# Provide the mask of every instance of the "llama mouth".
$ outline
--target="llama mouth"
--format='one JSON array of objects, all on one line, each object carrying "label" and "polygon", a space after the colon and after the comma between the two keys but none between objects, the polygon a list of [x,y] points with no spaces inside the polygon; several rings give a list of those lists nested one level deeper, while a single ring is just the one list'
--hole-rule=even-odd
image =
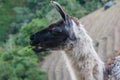
[{"label": "llama mouth", "polygon": [[62,43],[58,45],[57,43],[57,45],[55,44],[52,45],[52,44],[47,45],[49,44],[46,45],[47,42],[41,43],[41,42],[35,45],[30,45],[32,46],[32,50],[37,53],[45,51],[56,50],[62,49],[60,50],[62,50],[64,45],[66,45]]},{"label": "llama mouth", "polygon": [[39,46],[34,46],[36,47],[32,48],[33,51],[37,53],[45,51],[46,51],[48,50],[44,48]]}]

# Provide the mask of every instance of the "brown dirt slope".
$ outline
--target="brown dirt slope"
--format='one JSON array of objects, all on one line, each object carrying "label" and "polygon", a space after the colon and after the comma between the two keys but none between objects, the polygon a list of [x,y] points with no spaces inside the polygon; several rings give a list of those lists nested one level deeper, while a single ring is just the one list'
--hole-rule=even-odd
[{"label": "brown dirt slope", "polygon": [[[95,42],[95,47],[97,51],[103,60],[106,61],[109,57],[113,55],[113,53],[119,49],[120,47],[120,1],[118,1],[116,5],[113,6],[107,10],[105,10],[102,8],[80,19],[80,20],[84,25],[86,29],[90,35],[93,39],[94,44]],[[65,64],[65,62],[62,56],[61,52],[53,52],[53,53],[49,55],[46,57],[44,62],[42,66],[42,69],[46,70],[48,74],[48,80],[71,80],[71,76],[70,76]]]},{"label": "brown dirt slope", "polygon": [[80,20],[84,25],[86,29],[94,41],[97,52],[98,52],[104,61],[105,61],[111,56],[119,49],[120,49],[120,1],[118,1],[117,0],[116,5],[113,6],[107,10],[105,10],[102,8],[80,19]]}]

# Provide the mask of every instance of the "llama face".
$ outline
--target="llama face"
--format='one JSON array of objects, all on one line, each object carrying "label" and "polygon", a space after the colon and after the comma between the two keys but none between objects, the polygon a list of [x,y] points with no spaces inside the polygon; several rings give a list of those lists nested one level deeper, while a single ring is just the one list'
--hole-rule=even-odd
[{"label": "llama face", "polygon": [[33,50],[37,52],[39,52],[45,50],[50,50],[48,49],[53,50],[58,50],[66,48],[66,46],[67,46],[76,40],[76,38],[73,32],[73,26],[72,28],[73,24],[73,20],[65,13],[64,12],[58,3],[51,1],[53,2],[51,2],[53,6],[57,9],[63,19],[64,20],[61,20],[57,22],[52,24],[46,28],[31,35],[30,38],[30,43],[32,46],[36,46],[35,47]]},{"label": "llama face", "polygon": [[39,51],[49,49],[53,49],[51,50],[55,49],[55,50],[67,48],[65,47],[68,46],[68,43],[76,40],[76,39],[73,33],[71,25],[72,25],[70,22],[68,26],[63,20],[62,20],[58,22],[50,25],[50,26],[42,30],[35,33],[30,36],[30,42],[31,40],[30,44],[33,46],[35,46],[34,51],[37,51],[35,50]]}]

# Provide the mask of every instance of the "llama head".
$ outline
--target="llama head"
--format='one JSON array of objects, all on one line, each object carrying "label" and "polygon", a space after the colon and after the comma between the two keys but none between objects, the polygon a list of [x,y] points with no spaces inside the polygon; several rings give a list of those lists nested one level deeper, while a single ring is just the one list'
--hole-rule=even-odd
[{"label": "llama head", "polygon": [[75,20],[65,13],[61,7],[57,2],[53,1],[51,1],[51,3],[56,9],[60,14],[62,18],[63,19],[59,21],[50,25],[46,28],[35,33],[30,36],[30,43],[33,47],[34,46],[36,47],[32,49],[36,52],[39,52],[45,50],[57,50],[71,48],[73,45],[75,41],[76,43],[76,35],[75,37],[73,26],[77,25],[77,21],[76,23]]}]

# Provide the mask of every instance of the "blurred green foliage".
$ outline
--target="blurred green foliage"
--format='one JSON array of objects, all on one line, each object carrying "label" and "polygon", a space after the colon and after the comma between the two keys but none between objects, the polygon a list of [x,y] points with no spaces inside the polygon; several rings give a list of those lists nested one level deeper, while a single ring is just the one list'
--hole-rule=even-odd
[{"label": "blurred green foliage", "polygon": [[45,72],[39,69],[39,65],[38,64],[39,60],[43,60],[41,59],[28,47],[23,47],[25,48],[14,48],[8,51],[0,53],[0,68],[1,66],[0,71],[0,80],[47,80],[47,77]]},{"label": "blurred green foliage", "polygon": [[[0,0],[0,80],[47,80],[47,76],[45,71],[44,71],[39,68],[39,63],[45,58],[43,57],[50,53],[46,52],[42,52],[38,54],[34,53],[29,45],[29,36],[33,33],[41,29],[45,28],[46,26],[52,22],[54,22],[59,19],[60,19],[59,15],[55,10],[50,4],[50,0],[6,0]],[[101,7],[105,1],[106,0],[55,0],[57,1],[61,4],[67,13],[71,15],[79,18],[90,13],[91,12]]]},{"label": "blurred green foliage", "polygon": [[38,29],[42,29],[46,24],[47,26],[47,22],[43,19],[36,19],[38,18],[34,19],[29,23],[21,27],[19,33],[12,35],[14,34],[9,35],[9,37],[5,44],[3,45],[4,49],[0,52],[0,80],[47,80],[47,77],[45,71],[41,70],[39,67],[39,62],[43,60],[43,57],[47,55],[49,53],[47,52],[42,52],[39,54],[34,53],[29,45],[29,35],[38,30]]}]

